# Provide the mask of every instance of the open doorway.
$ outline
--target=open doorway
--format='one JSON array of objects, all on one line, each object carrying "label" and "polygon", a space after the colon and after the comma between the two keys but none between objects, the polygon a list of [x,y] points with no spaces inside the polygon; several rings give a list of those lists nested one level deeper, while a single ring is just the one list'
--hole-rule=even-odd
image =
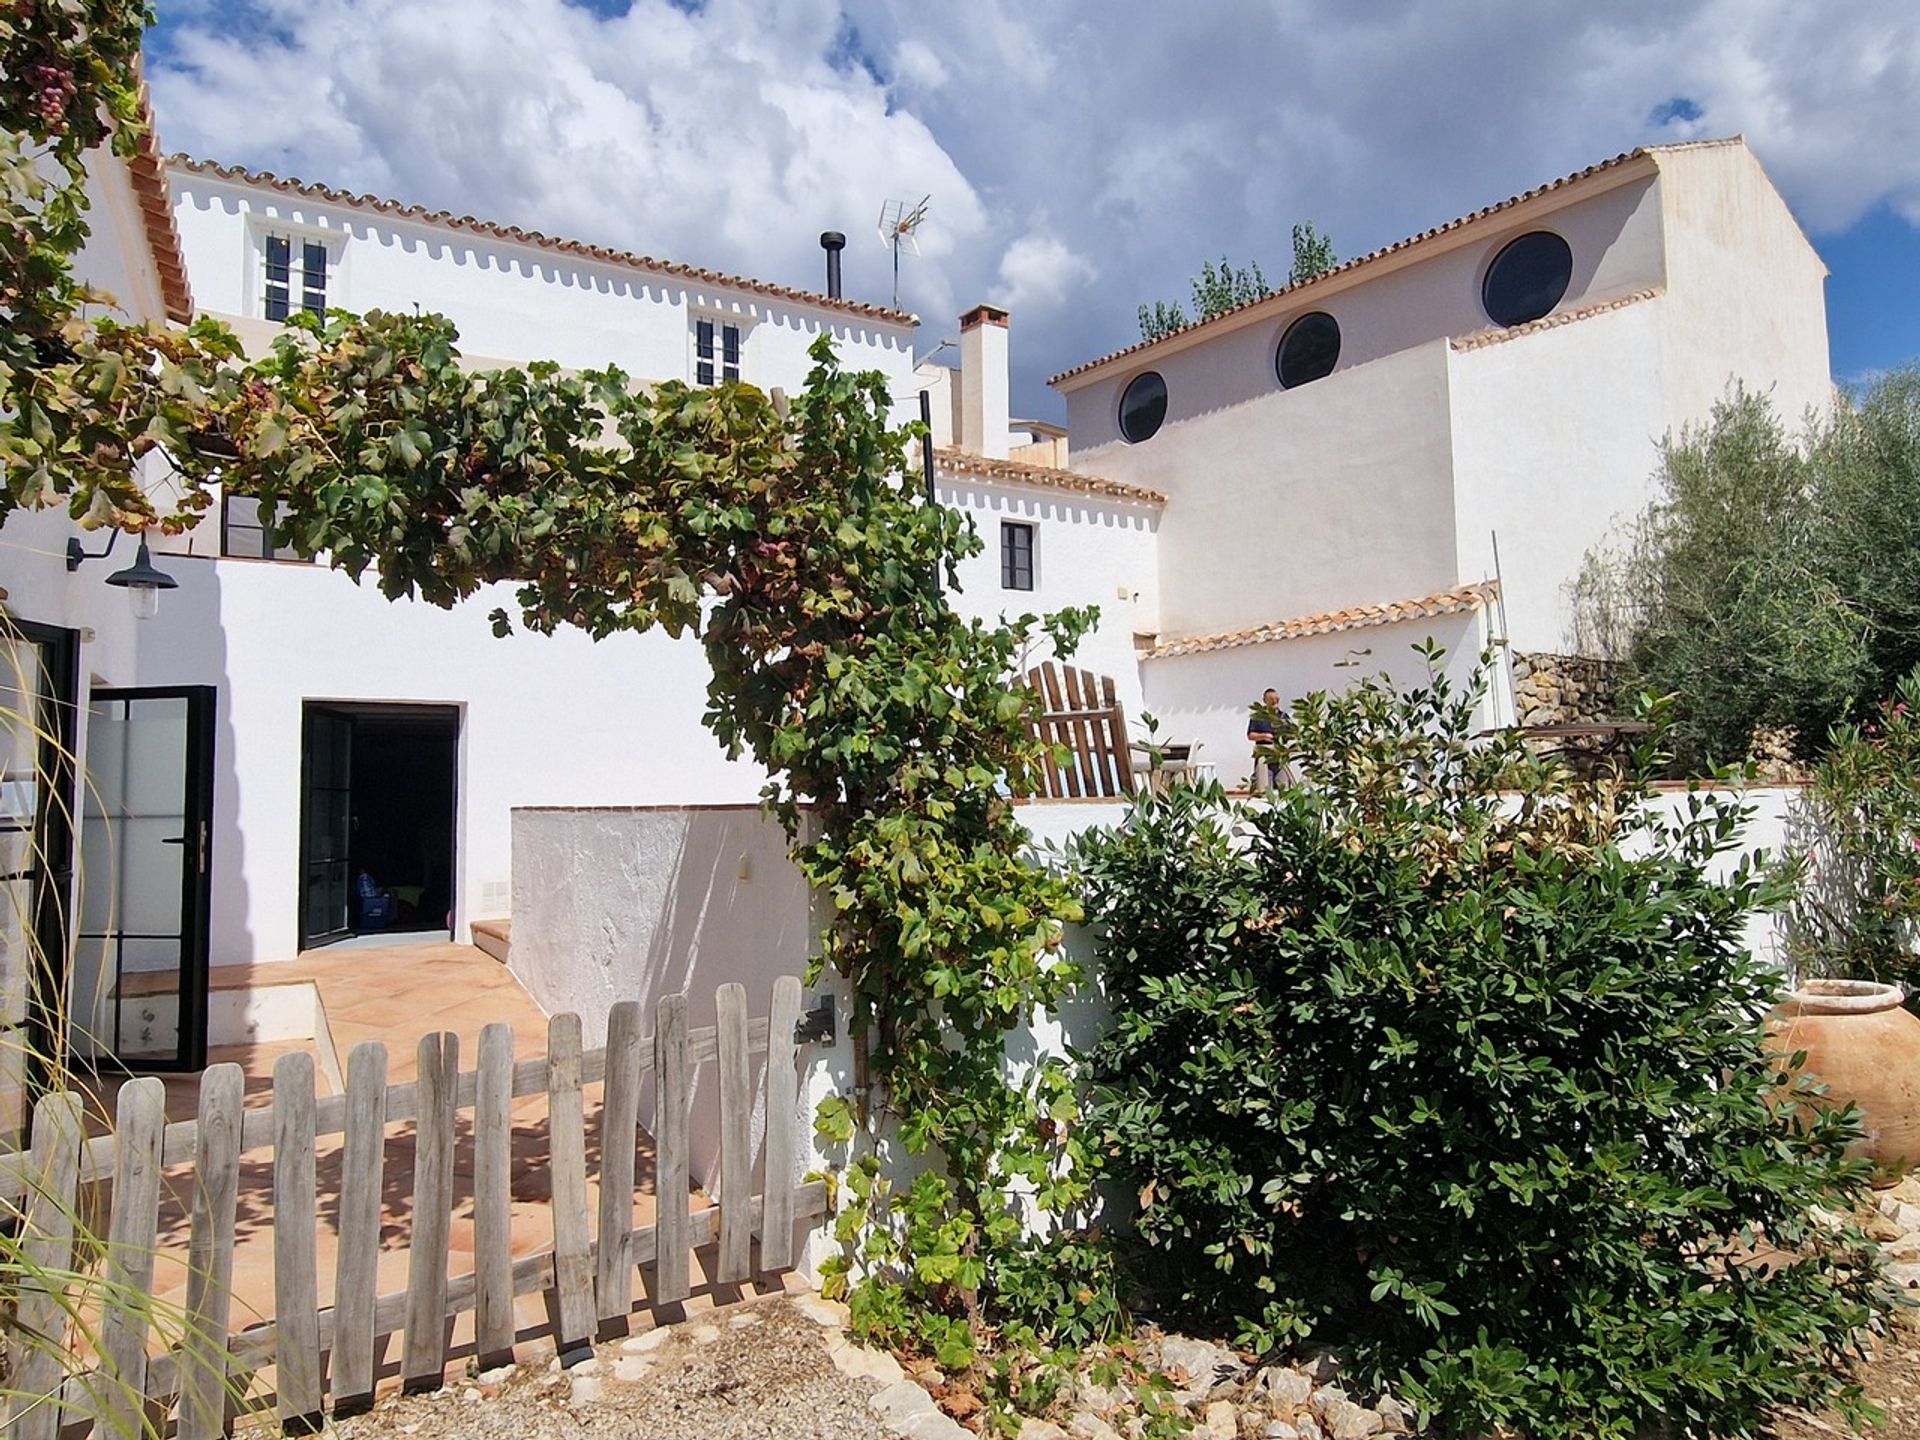
[{"label": "open doorway", "polygon": [[459,713],[456,707],[309,701],[304,710],[302,774],[301,949],[361,939],[445,937],[451,932],[454,893]]}]

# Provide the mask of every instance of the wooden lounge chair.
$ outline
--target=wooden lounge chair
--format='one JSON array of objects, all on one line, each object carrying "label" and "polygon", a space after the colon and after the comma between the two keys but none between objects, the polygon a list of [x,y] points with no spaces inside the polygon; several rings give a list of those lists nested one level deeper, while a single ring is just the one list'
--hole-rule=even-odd
[{"label": "wooden lounge chair", "polygon": [[1124,712],[1118,701],[1113,679],[1048,660],[1028,671],[1023,680],[1040,698],[1041,710],[1028,719],[1032,733],[1049,747],[1043,766],[1042,798],[1123,798],[1134,794],[1138,786]]}]

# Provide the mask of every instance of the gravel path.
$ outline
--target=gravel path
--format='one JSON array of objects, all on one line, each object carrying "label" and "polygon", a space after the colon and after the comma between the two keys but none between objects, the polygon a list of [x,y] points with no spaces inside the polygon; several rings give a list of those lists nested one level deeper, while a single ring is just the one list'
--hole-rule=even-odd
[{"label": "gravel path", "polygon": [[890,1431],[868,1402],[880,1382],[839,1372],[830,1356],[831,1331],[786,1299],[773,1299],[600,1347],[597,1359],[563,1373],[554,1365],[503,1370],[432,1395],[390,1398],[368,1414],[336,1424],[341,1440],[586,1440],[754,1440],[871,1440]]}]

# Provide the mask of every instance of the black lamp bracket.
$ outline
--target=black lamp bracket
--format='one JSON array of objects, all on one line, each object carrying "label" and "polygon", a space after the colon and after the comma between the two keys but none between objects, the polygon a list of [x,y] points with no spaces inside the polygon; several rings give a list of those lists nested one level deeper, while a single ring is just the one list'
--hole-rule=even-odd
[{"label": "black lamp bracket", "polygon": [[105,558],[112,553],[121,531],[116,528],[110,532],[107,545],[98,552],[85,552],[78,537],[68,537],[66,549],[66,567],[69,573],[76,571],[85,560]]}]

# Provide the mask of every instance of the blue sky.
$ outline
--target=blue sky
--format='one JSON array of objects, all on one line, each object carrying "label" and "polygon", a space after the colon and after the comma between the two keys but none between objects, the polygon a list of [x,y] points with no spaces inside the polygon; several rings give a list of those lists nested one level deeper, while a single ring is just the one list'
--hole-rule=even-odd
[{"label": "blue sky", "polygon": [[1142,300],[1183,299],[1200,261],[1223,254],[1284,274],[1291,223],[1311,218],[1351,256],[1642,143],[1744,132],[1828,263],[1833,372],[1850,381],[1920,358],[1920,9],[1907,0],[1613,0],[1488,0],[1353,5],[1340,0],[1210,0],[1198,7],[1143,0],[977,0],[937,7],[915,0],[162,0],[148,58],[162,140],[168,147],[811,288],[819,286],[818,231],[846,230],[849,293],[883,303],[892,297],[873,221],[885,199],[933,196],[922,255],[905,262],[902,303],[924,315],[923,349],[952,333],[959,311],[988,298],[1014,309],[1015,410],[1057,417],[1045,376],[1135,339]]},{"label": "blue sky", "polygon": [[1882,205],[1840,233],[1815,236],[1815,244],[1831,272],[1827,290],[1830,345],[1835,376],[1851,383],[1869,379],[1876,373],[1920,360],[1920,229]]}]

